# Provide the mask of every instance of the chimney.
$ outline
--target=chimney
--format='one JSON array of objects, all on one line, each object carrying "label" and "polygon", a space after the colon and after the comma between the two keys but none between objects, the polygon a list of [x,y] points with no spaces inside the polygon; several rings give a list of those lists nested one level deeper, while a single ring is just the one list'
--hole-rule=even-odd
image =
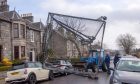
[{"label": "chimney", "polygon": [[7,0],[0,0],[0,12],[10,11],[9,10],[9,5],[7,4]]},{"label": "chimney", "polygon": [[34,22],[34,16],[33,18],[32,13],[29,13],[25,14],[21,14],[21,17],[24,19],[28,20],[32,22]]}]

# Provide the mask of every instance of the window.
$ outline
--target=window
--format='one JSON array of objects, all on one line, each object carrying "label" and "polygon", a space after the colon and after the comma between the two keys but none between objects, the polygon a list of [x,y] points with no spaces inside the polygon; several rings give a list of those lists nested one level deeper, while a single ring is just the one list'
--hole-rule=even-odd
[{"label": "window", "polygon": [[33,30],[30,30],[30,34],[31,42],[34,42],[34,34]]},{"label": "window", "polygon": [[28,63],[28,68],[35,68],[35,64],[33,63]]},{"label": "window", "polygon": [[38,62],[35,63],[36,68],[42,68],[42,64]]},{"label": "window", "polygon": [[14,38],[19,38],[19,31],[18,24],[16,23],[13,24],[14,34]]},{"label": "window", "polygon": [[12,70],[22,69],[25,68],[25,64],[23,63],[19,64],[17,64],[12,66]]},{"label": "window", "polygon": [[21,38],[25,38],[25,25],[21,24],[20,26],[20,30]]},{"label": "window", "polygon": [[1,29],[1,25],[2,23],[0,21],[0,38],[1,36],[1,32],[2,34]]},{"label": "window", "polygon": [[14,59],[19,59],[19,46],[14,46]]},{"label": "window", "polygon": [[117,70],[123,71],[136,72],[140,72],[140,61],[138,60],[121,60],[118,64]]},{"label": "window", "polygon": [[25,46],[21,46],[21,57],[25,57]]}]

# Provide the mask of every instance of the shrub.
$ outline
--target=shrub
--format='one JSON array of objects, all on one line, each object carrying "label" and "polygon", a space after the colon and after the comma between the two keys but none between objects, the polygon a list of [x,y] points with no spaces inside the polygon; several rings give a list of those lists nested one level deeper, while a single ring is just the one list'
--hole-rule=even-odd
[{"label": "shrub", "polygon": [[18,64],[22,62],[24,60],[20,59],[21,60],[17,59],[15,60],[13,60],[12,63],[14,64]]},{"label": "shrub", "polygon": [[11,66],[1,66],[0,69],[0,71],[6,71],[10,70]]},{"label": "shrub", "polygon": [[3,65],[7,66],[11,66],[12,64],[12,63],[8,58],[4,58],[2,61]]},{"label": "shrub", "polygon": [[2,63],[0,63],[0,67],[3,66],[5,65]]}]

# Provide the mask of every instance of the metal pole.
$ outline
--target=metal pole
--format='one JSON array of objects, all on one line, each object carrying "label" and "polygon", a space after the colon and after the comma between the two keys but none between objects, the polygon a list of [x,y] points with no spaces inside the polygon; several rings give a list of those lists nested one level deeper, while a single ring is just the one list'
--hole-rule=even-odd
[{"label": "metal pole", "polygon": [[55,15],[64,17],[68,17],[81,19],[88,20],[101,22],[106,22],[103,20],[97,19],[93,19],[81,17],[72,16],[68,15],[59,14],[55,13],[50,13],[51,15]]},{"label": "metal pole", "polygon": [[101,50],[103,46],[103,45],[104,33],[105,33],[106,21],[103,26],[103,31],[101,44]]}]

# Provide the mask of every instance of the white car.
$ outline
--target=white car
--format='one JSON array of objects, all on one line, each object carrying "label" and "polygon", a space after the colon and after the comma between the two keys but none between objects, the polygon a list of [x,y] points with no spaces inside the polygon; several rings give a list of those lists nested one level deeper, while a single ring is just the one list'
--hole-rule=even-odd
[{"label": "white car", "polygon": [[66,75],[70,73],[66,71],[73,69],[73,67],[71,63],[67,60],[58,60],[56,61],[55,61],[52,63],[54,68],[58,68],[55,70],[58,70],[53,73],[57,74],[58,73]]},{"label": "white car", "polygon": [[19,64],[17,64],[12,66],[12,70],[7,72],[7,77],[5,79],[6,83],[13,83],[22,82],[26,82],[30,84],[36,84],[37,81],[45,80],[47,79],[52,80],[54,78],[53,73],[53,71],[43,68],[42,64],[39,62],[23,62]]}]

